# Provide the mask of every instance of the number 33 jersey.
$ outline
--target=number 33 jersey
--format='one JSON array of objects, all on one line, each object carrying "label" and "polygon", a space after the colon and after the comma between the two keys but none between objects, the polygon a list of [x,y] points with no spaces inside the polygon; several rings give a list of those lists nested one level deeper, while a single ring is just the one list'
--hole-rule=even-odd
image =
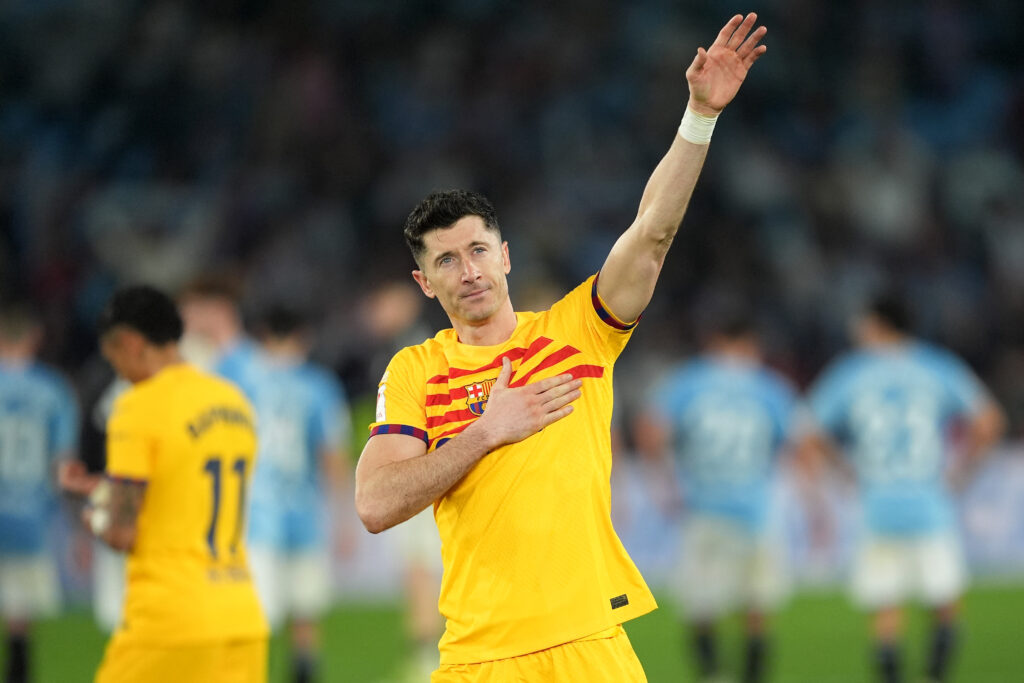
[{"label": "number 33 jersey", "polygon": [[946,481],[947,457],[951,439],[950,427],[956,420],[974,415],[989,399],[985,389],[966,365],[950,353],[923,343],[911,342],[886,349],[853,351],[835,362],[811,390],[810,406],[818,423],[843,445],[858,475],[865,524],[870,531],[887,535],[918,534],[945,530],[954,524],[954,513]]},{"label": "number 33 jersey", "polygon": [[107,474],[113,479],[145,483],[144,499],[138,515],[136,544],[128,556],[124,616],[117,635],[130,642],[165,645],[266,637],[267,627],[249,575],[245,544],[245,500],[257,446],[252,408],[237,388],[186,363],[167,368],[135,386],[118,400],[108,424]]}]

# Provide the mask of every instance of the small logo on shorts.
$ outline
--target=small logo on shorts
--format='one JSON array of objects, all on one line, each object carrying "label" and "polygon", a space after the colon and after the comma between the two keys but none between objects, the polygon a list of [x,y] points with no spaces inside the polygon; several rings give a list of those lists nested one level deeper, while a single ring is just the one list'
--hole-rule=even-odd
[{"label": "small logo on shorts", "polygon": [[611,608],[616,609],[625,606],[629,604],[627,594],[622,594],[622,595],[614,597],[610,599]]}]

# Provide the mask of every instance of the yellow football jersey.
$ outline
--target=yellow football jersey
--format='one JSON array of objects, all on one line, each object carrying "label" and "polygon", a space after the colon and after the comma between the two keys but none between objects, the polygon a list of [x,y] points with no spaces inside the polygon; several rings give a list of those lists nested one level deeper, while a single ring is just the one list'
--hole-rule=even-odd
[{"label": "yellow football jersey", "polygon": [[227,382],[204,373],[188,364],[170,366],[130,389],[116,403],[108,425],[107,473],[110,477],[145,482],[145,496],[137,520],[137,535],[134,548],[127,556],[125,612],[115,636],[123,642],[169,645],[264,637],[269,632],[251,581],[246,557],[245,524],[246,490],[255,460],[256,442],[252,409],[239,390]]},{"label": "yellow football jersey", "polygon": [[376,421],[371,425],[371,435],[401,433],[422,438],[431,451],[453,438],[482,414],[504,356],[512,361],[511,387],[565,373],[584,379],[581,396],[570,415],[521,442],[505,446],[485,456],[457,485],[435,503],[435,517],[441,538],[444,571],[439,608],[448,621],[440,644],[442,664],[474,663],[521,655],[578,639],[651,611],[657,604],[617,536],[610,521],[611,421],[613,404],[612,367],[633,329],[612,317],[596,293],[596,276],[591,277],[544,313],[518,312],[516,330],[506,343],[494,346],[462,345],[450,328],[419,345],[405,348],[392,359],[379,387]]}]

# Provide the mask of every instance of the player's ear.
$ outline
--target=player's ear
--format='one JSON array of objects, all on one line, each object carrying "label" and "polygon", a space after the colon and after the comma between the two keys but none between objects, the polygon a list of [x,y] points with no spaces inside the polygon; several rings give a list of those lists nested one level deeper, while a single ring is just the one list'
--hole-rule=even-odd
[{"label": "player's ear", "polygon": [[503,262],[503,270],[506,275],[510,273],[511,266],[507,241],[503,241],[501,245],[502,256]]},{"label": "player's ear", "polygon": [[146,338],[141,334],[132,330],[124,330],[122,333],[122,339],[123,347],[133,356],[141,356],[147,344]]},{"label": "player's ear", "polygon": [[435,298],[435,294],[432,289],[425,274],[420,270],[412,270],[412,275],[414,279],[420,287],[424,294],[429,298]]}]

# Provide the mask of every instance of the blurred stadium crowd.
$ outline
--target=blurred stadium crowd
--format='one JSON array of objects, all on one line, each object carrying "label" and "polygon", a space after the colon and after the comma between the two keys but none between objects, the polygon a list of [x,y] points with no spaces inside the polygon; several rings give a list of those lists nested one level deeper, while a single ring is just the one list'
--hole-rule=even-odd
[{"label": "blurred stadium crowd", "polygon": [[[717,0],[693,3],[646,0],[630,3],[388,0],[213,0],[187,2],[7,0],[0,10],[0,293],[33,301],[47,324],[43,358],[73,377],[84,395],[96,389],[94,318],[117,284],[144,281],[174,291],[210,272],[235,278],[251,316],[273,305],[297,306],[318,320],[317,360],[336,370],[356,405],[372,398],[381,370],[396,347],[421,341],[445,322],[405,281],[412,264],[399,235],[405,215],[421,196],[436,188],[470,187],[491,196],[511,246],[513,299],[520,308],[542,308],[599,267],[616,236],[631,223],[645,180],[671,139],[686,101],[684,71],[694,48],[737,8]],[[1014,0],[819,3],[810,0],[768,0],[755,7],[769,29],[770,58],[718,125],[713,152],[655,297],[617,372],[624,437],[651,381],[668,363],[694,351],[704,318],[724,300],[743,299],[757,312],[771,364],[803,388],[847,342],[848,317],[878,288],[897,289],[913,306],[916,331],[962,355],[990,387],[1010,417],[1011,438],[1024,436],[1024,52],[1018,37],[1024,11]],[[644,564],[643,538],[632,537],[634,555]],[[651,503],[642,486],[635,505]]]},{"label": "blurred stadium crowd", "polygon": [[[325,331],[317,357],[339,368],[361,353],[367,324],[353,321],[381,281],[405,278],[411,263],[397,235],[410,207],[431,188],[475,187],[493,198],[512,248],[514,300],[532,302],[535,289],[561,291],[597,269],[615,236],[630,223],[645,178],[665,148],[685,102],[684,71],[693,47],[732,10],[721,2],[532,2],[324,1],[98,2],[11,0],[0,11],[0,281],[4,294],[30,295],[45,311],[50,333],[43,356],[74,373],[95,348],[91,327],[100,304],[118,282],[144,280],[173,290],[210,269],[238,274],[250,308],[283,297],[321,314]],[[1023,16],[1019,3],[1007,1],[886,3],[872,0],[836,4],[772,0],[756,8],[771,28],[773,57],[721,123],[707,170],[632,355],[656,348],[675,355],[689,347],[700,308],[724,293],[747,297],[760,313],[774,363],[803,386],[845,342],[845,318],[871,289],[886,283],[913,300],[919,331],[965,356],[1007,406],[1016,435],[1024,426],[1024,154],[1024,55],[1014,33]],[[377,379],[365,375],[343,377],[357,396]]]}]

